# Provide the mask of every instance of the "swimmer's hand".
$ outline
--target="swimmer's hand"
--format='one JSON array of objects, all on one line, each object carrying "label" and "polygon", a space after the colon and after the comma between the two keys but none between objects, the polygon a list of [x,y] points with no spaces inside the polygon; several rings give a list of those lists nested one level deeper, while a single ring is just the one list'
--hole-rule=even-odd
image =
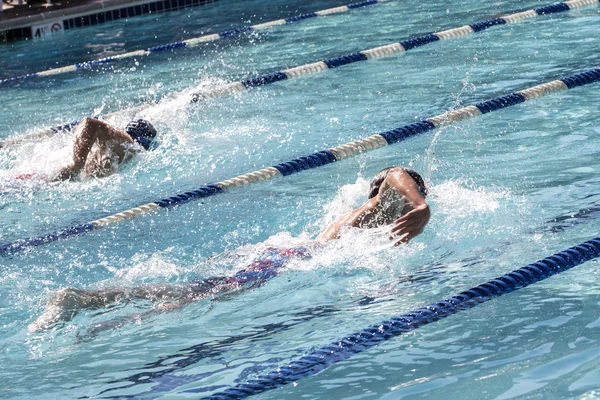
[{"label": "swimmer's hand", "polygon": [[389,240],[395,240],[394,246],[397,246],[402,243],[407,243],[422,232],[430,217],[430,210],[427,204],[423,204],[407,213],[401,217],[394,221]]},{"label": "swimmer's hand", "polygon": [[80,170],[82,168],[78,168],[74,163],[72,163],[67,166],[61,169],[54,177],[54,178],[50,180],[54,182],[57,181],[63,181],[72,179]]}]

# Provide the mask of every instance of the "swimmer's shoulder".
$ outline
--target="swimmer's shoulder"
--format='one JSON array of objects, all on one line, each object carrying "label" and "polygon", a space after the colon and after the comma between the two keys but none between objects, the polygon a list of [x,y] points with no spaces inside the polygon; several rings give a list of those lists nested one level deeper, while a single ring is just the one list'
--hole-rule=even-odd
[{"label": "swimmer's shoulder", "polygon": [[383,191],[377,195],[379,204],[393,204],[399,206],[397,207],[402,207],[406,201],[406,197],[392,186],[388,186],[383,189]]}]

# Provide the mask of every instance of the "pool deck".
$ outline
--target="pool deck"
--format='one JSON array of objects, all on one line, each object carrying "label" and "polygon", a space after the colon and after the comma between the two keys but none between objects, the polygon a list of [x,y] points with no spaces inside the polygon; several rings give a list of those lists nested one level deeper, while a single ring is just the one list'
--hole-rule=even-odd
[{"label": "pool deck", "polygon": [[37,17],[40,18],[44,18],[48,15],[54,14],[60,10],[64,12],[67,8],[81,7],[91,3],[97,2],[100,0],[64,0],[61,2],[57,2],[51,3],[14,5],[10,4],[2,3],[2,13],[0,13],[0,20],[3,24],[3,26],[9,22],[14,23],[19,23],[18,20],[23,18],[28,19]]},{"label": "pool deck", "polygon": [[56,1],[48,0],[52,3],[39,3],[16,5],[2,3],[2,11],[0,15],[0,40],[25,39],[48,35],[64,29],[70,29],[99,24],[118,19],[134,17],[139,15],[164,12],[191,7],[213,2],[218,0],[62,0]]},{"label": "pool deck", "polygon": [[62,18],[90,11],[104,8],[110,5],[127,5],[139,2],[134,0],[63,0],[59,2],[16,5],[10,5],[2,2],[2,11],[0,14],[0,30],[6,30],[38,23],[47,20],[57,18]]}]

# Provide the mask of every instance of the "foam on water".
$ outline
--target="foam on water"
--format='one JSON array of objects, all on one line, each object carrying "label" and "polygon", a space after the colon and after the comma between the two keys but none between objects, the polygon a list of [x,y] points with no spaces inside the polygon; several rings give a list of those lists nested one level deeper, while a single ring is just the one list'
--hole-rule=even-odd
[{"label": "foam on water", "polygon": [[370,181],[359,175],[355,183],[351,184],[343,185],[337,190],[334,197],[326,203],[323,209],[324,216],[319,222],[321,229],[324,229],[336,219],[341,216],[356,208],[366,201],[369,190]]},{"label": "foam on water", "polygon": [[435,197],[436,211],[442,215],[456,219],[463,219],[470,216],[485,214],[491,214],[500,207],[500,201],[510,199],[510,195],[508,191],[490,191],[483,187],[470,188],[465,185],[466,182],[459,180],[455,181],[451,180],[438,184],[431,188],[431,196]]}]

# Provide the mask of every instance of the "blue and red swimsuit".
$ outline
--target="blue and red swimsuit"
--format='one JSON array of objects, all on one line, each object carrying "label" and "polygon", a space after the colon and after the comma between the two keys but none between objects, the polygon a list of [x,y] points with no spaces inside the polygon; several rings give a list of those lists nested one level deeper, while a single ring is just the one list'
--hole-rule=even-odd
[{"label": "blue and red swimsuit", "polygon": [[254,261],[245,268],[239,271],[235,275],[228,277],[216,277],[199,280],[191,283],[199,291],[215,291],[215,289],[247,289],[260,286],[278,274],[280,268],[284,267],[292,258],[307,259],[311,258],[311,256],[306,248],[299,247],[297,248],[286,249],[268,248],[263,252],[258,260]]}]

